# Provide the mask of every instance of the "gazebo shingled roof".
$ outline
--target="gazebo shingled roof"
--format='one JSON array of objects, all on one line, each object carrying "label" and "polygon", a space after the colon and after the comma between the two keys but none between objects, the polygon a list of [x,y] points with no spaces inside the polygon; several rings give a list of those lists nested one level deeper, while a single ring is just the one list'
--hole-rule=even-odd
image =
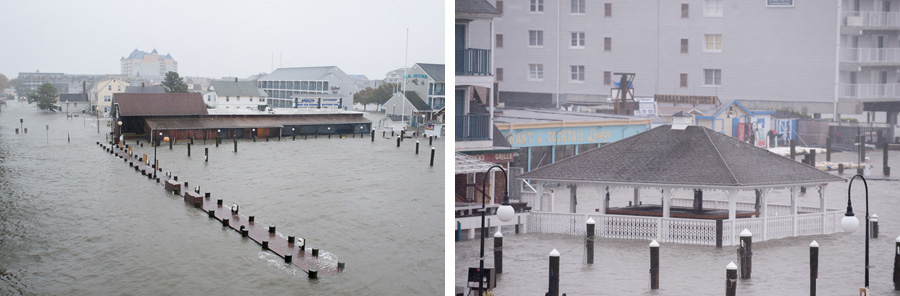
[{"label": "gazebo shingled roof", "polygon": [[594,182],[612,185],[665,186],[695,188],[744,189],[768,187],[815,185],[846,180],[809,166],[753,146],[728,136],[703,127],[690,126],[683,130],[674,130],[667,124],[633,136],[536,169],[518,176],[522,179],[569,182]]}]

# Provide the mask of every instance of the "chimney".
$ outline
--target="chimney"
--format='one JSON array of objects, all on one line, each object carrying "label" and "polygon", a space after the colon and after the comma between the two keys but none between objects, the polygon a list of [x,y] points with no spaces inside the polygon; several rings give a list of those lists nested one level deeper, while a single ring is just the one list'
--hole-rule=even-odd
[{"label": "chimney", "polygon": [[142,89],[145,85],[145,84],[143,81],[141,87],[142,85]]},{"label": "chimney", "polygon": [[238,78],[235,78],[234,81],[237,82],[238,82]]}]

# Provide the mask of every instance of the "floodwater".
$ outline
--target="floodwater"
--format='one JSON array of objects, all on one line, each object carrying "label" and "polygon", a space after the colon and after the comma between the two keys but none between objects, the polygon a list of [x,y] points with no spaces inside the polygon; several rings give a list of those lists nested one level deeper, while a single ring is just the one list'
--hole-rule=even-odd
[{"label": "floodwater", "polygon": [[[429,167],[428,140],[423,141],[420,154],[414,155],[415,143],[408,139],[397,149],[395,140],[325,137],[280,141],[239,141],[239,152],[234,154],[231,140],[216,148],[213,141],[192,145],[192,157],[187,157],[187,146],[181,142],[169,151],[167,144],[157,149],[161,167],[229,204],[240,204],[242,215],[255,215],[258,222],[277,226],[278,233],[306,238],[308,246],[321,249],[321,259],[347,262],[344,274],[310,281],[305,273],[232,230],[225,230],[219,222],[187,204],[98,147],[94,142],[105,140],[106,124],[102,120],[99,134],[95,123],[80,117],[67,121],[63,114],[39,112],[32,106],[11,102],[0,111],[0,295],[96,295],[119,294],[156,295],[243,295],[258,294],[349,295],[440,295],[444,288],[444,140],[436,141],[435,167]],[[30,133],[15,135],[21,117]],[[135,153],[153,155],[153,149],[146,144]],[[203,148],[210,149],[210,162],[204,163]]]},{"label": "floodwater", "polygon": [[[569,295],[723,295],[725,291],[725,266],[736,259],[736,247],[728,246],[718,249],[713,246],[682,245],[662,242],[660,249],[660,290],[649,289],[649,241],[597,238],[595,244],[595,260],[593,265],[585,264],[584,237],[558,234],[514,234],[513,228],[503,228],[503,274],[499,276],[496,291],[499,295],[543,295],[549,284],[549,253],[555,248],[561,253],[559,292]],[[738,281],[737,295],[809,295],[810,284],[809,245],[814,239],[820,244],[818,295],[856,295],[858,288],[864,285],[865,232],[863,224],[853,233],[794,237],[753,243],[752,279]],[[870,240],[870,288],[873,295],[900,295],[900,291],[893,291],[892,274],[895,242],[900,234],[900,182],[868,180],[869,212],[879,216],[879,238]],[[476,239],[455,243],[455,285],[464,287],[468,267],[478,267],[479,241],[476,233]],[[848,183],[833,183],[826,189],[826,204],[829,209],[846,210]],[[853,183],[852,198],[854,212],[862,223],[866,211],[865,190],[862,182],[856,179]],[[593,212],[599,205],[596,190],[582,190],[579,186],[577,213]],[[554,189],[556,211],[569,211],[569,192],[562,186]],[[626,206],[633,193],[632,189],[620,188],[612,191],[612,206]],[[790,204],[789,190],[773,190],[768,199],[770,204]],[[819,206],[818,191],[810,189],[798,199],[801,206]],[[875,166],[871,174],[881,175],[882,154],[880,150],[867,152]],[[889,159],[895,178],[900,175],[900,151],[890,151]],[[486,240],[485,267],[493,267],[493,235]],[[846,152],[832,155],[834,161],[856,161],[856,153]],[[659,203],[658,190],[656,194],[641,192],[644,203]],[[707,192],[703,199],[727,199],[722,192]],[[739,201],[754,202],[751,192],[740,195]],[[689,198],[692,192],[677,192],[676,197]],[[817,160],[823,161],[826,155],[818,155]]]}]

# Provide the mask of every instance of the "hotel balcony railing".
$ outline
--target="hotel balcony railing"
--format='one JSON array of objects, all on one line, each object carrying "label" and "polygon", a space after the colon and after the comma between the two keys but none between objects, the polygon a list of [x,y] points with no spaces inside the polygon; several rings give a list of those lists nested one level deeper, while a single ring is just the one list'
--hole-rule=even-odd
[{"label": "hotel balcony railing", "polygon": [[471,114],[467,115],[456,115],[456,134],[455,141],[489,140],[490,127],[489,122],[489,114]]},{"label": "hotel balcony railing", "polygon": [[456,57],[455,74],[457,75],[472,76],[491,75],[490,63],[491,54],[491,50],[469,48],[467,49],[460,49],[456,50]]},{"label": "hotel balcony railing", "polygon": [[843,62],[870,64],[900,64],[900,48],[841,48],[841,57],[840,61]]},{"label": "hotel balcony railing", "polygon": [[853,12],[844,12],[844,18],[843,25],[850,27],[876,27],[900,29],[900,12],[885,12],[863,11],[857,11]]},{"label": "hotel balcony railing", "polygon": [[900,84],[840,84],[839,89],[840,98],[872,99],[889,99],[900,98]]}]

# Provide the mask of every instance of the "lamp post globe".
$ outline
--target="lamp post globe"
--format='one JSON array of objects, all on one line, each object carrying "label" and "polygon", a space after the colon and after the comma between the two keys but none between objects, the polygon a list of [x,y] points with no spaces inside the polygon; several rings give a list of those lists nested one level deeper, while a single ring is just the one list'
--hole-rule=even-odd
[{"label": "lamp post globe", "polygon": [[123,122],[122,124],[122,121],[118,121],[117,124],[118,126],[122,126]]},{"label": "lamp post globe", "polygon": [[841,228],[846,232],[851,233],[855,231],[859,226],[859,221],[855,216],[851,215],[849,216],[844,216],[841,221]]},{"label": "lamp post globe", "polygon": [[509,205],[502,205],[498,210],[497,214],[500,221],[505,222],[511,221],[514,215],[514,209]]}]

